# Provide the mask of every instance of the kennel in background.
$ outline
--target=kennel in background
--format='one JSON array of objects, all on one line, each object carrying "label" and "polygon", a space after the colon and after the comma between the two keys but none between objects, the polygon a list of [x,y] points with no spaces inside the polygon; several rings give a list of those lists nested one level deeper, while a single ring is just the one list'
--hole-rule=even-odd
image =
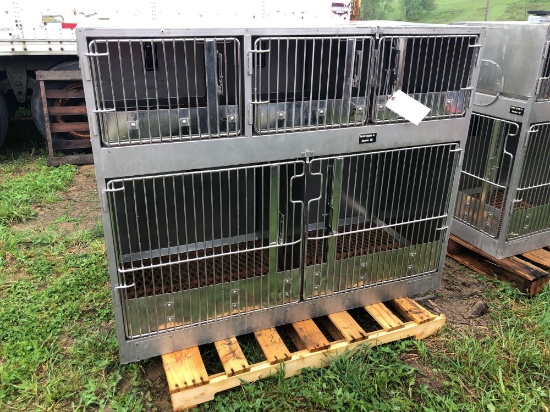
[{"label": "kennel in background", "polygon": [[473,112],[452,229],[453,234],[499,259],[540,248],[550,244],[550,140],[550,25],[521,22],[482,22],[488,29],[474,101]]},{"label": "kennel in background", "polygon": [[[470,115],[472,86],[477,78],[480,46],[485,35],[482,28],[396,24],[381,28],[363,22],[353,25],[308,28],[206,29],[179,30],[143,29],[77,29],[79,52],[89,113],[121,359],[124,363],[245,333],[434,289],[439,285],[459,171]],[[432,108],[425,121],[416,127],[386,109],[385,102],[399,89]]]}]

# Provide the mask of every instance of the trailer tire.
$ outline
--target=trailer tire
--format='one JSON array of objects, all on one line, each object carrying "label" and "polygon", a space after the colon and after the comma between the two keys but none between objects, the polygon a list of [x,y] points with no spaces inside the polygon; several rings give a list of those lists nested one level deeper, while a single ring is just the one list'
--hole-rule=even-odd
[{"label": "trailer tire", "polygon": [[1,148],[4,143],[7,135],[8,123],[9,115],[8,117],[8,112],[7,103],[5,98],[1,93],[0,95],[0,146]]},{"label": "trailer tire", "polygon": [[[42,101],[40,93],[40,87],[38,82],[33,91],[31,101],[31,111],[34,122],[38,130],[43,137],[46,138],[46,130]],[[50,70],[57,71],[70,71],[79,70],[79,65],[78,61],[66,61],[68,62],[63,62],[51,68]],[[75,83],[68,86],[66,82],[58,82],[52,81],[48,83],[48,89],[62,89],[76,85]],[[69,132],[67,133],[56,133],[55,137],[70,140],[77,138],[89,138],[89,136],[79,135],[73,135]]]}]

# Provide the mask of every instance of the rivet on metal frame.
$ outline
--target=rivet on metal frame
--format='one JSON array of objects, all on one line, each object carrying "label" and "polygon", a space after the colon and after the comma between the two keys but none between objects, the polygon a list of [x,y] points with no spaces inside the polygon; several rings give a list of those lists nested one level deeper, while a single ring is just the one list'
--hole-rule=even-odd
[{"label": "rivet on metal frame", "polygon": [[408,265],[408,270],[412,270],[414,266],[412,265]]},{"label": "rivet on metal frame", "polygon": [[325,110],[321,108],[319,110],[318,108],[317,115],[319,117],[324,117],[325,115]]},{"label": "rivet on metal frame", "polygon": [[180,127],[185,127],[189,126],[189,118],[181,118],[180,117],[179,122]]},{"label": "rivet on metal frame", "polygon": [[237,293],[238,295],[239,289],[233,289],[232,292],[232,294],[236,295]]},{"label": "rivet on metal frame", "polygon": [[166,306],[170,308],[171,307],[173,306],[173,302],[166,302]]},{"label": "rivet on metal frame", "polygon": [[286,278],[284,281],[284,283],[289,284],[291,280],[290,278]]},{"label": "rivet on metal frame", "polygon": [[367,263],[366,262],[363,262],[359,265],[363,268],[366,268],[367,267]]},{"label": "rivet on metal frame", "polygon": [[277,116],[279,120],[284,120],[286,118],[286,114],[285,111],[281,111],[277,113]]}]

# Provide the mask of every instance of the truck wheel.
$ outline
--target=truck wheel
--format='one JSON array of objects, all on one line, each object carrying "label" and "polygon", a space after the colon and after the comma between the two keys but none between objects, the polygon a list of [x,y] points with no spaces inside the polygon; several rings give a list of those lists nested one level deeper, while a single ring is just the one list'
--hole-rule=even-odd
[{"label": "truck wheel", "polygon": [[[46,130],[39,84],[37,84],[33,91],[31,102],[31,111],[34,122],[37,128],[44,138],[46,138]],[[63,90],[67,90],[74,91],[83,89],[82,82],[56,82],[52,81],[47,83],[48,89]],[[62,71],[70,71],[79,70],[79,66],[78,61],[71,61],[60,63],[49,70]],[[90,138],[89,132],[65,132],[55,134],[56,138],[71,139],[82,138],[86,139]],[[57,123],[70,122],[87,122],[87,116],[68,116],[58,115],[53,117]],[[60,99],[55,100],[54,105],[59,107],[70,104],[71,106],[78,105],[85,106],[85,100],[77,101],[77,99]]]},{"label": "truck wheel", "polygon": [[1,148],[4,143],[6,138],[8,125],[8,113],[6,100],[2,94],[0,94],[0,146]]}]

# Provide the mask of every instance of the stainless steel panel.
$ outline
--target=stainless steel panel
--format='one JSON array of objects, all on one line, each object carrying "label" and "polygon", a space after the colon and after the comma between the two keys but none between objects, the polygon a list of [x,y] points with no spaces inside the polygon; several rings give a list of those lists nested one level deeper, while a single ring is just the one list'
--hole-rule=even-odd
[{"label": "stainless steel panel", "polygon": [[[486,80],[478,86],[480,91],[487,92],[494,95],[500,93],[510,96],[525,97],[534,97],[538,79],[540,75],[542,58],[545,52],[546,43],[549,39],[549,24],[530,24],[526,22],[473,22],[457,24],[483,25],[487,27],[487,34],[482,59],[488,64],[482,64],[479,77]],[[496,74],[500,72],[502,76]]]}]

